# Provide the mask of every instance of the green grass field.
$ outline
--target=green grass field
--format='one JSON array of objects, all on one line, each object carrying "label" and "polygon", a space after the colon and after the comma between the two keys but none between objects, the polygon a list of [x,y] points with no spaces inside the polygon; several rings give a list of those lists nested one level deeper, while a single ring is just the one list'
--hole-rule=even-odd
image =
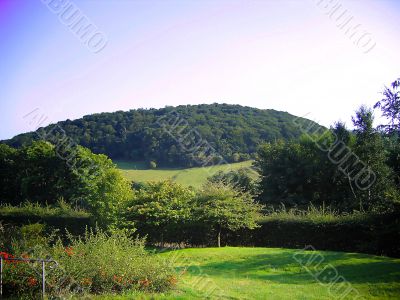
[{"label": "green grass field", "polygon": [[[157,255],[173,260],[176,268],[182,274],[175,290],[166,294],[147,296],[141,293],[115,297],[111,296],[99,297],[103,299],[305,299],[313,299],[317,300],[330,299],[400,299],[400,259],[349,253],[314,251],[301,251],[288,249],[266,248],[225,247],[223,248],[214,248],[186,249],[166,252]],[[301,265],[306,266],[309,261],[307,269]]]},{"label": "green grass field", "polygon": [[[199,188],[206,180],[210,176],[221,170],[225,172],[245,167],[249,167],[252,165],[252,161],[248,161],[237,163],[221,165],[217,166],[180,169],[147,169],[142,162],[115,161],[116,164],[126,178],[133,181],[139,182],[154,181],[170,179],[179,183],[197,188]],[[253,176],[257,176],[255,172]]]}]

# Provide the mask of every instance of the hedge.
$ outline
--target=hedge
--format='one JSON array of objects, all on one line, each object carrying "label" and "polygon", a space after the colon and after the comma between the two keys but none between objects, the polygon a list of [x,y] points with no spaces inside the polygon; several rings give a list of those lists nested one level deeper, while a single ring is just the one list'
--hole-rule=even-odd
[{"label": "hedge", "polygon": [[400,257],[400,212],[387,214],[365,215],[362,217],[350,218],[339,218],[336,220],[314,222],[306,219],[288,220],[280,220],[276,218],[267,218],[261,222],[260,227],[254,230],[244,230],[234,233],[229,231],[225,234],[224,244],[235,245],[265,247],[302,248],[310,245],[319,250],[326,250],[363,253],[396,257]]},{"label": "hedge", "polygon": [[[237,246],[275,247],[301,249],[307,246],[311,246],[318,250],[325,250],[362,253],[395,257],[400,257],[400,211],[384,214],[360,214],[322,218],[314,218],[298,216],[290,218],[278,215],[268,216],[260,223],[260,227],[253,230],[242,230],[235,232],[226,231],[222,233],[222,245]],[[180,243],[184,247],[216,246],[216,233],[209,231],[200,224],[192,225],[164,234],[164,242],[175,245]],[[147,235],[149,244],[160,244],[160,232],[146,231],[148,232],[136,232],[142,235]]]},{"label": "hedge", "polygon": [[80,217],[62,216],[49,216],[25,215],[0,215],[0,222],[3,224],[19,225],[17,226],[28,224],[39,223],[46,224],[49,230],[56,229],[60,230],[61,233],[65,233],[65,229],[69,232],[74,235],[79,235],[84,233],[86,227],[90,227],[92,225],[92,221],[89,216],[85,217],[81,216]]}]

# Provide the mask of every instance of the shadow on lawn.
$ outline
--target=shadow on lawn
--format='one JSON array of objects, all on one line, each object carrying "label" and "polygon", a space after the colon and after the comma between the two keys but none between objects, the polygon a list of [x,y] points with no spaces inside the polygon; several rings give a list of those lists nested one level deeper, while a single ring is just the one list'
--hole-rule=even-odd
[{"label": "shadow on lawn", "polygon": [[[243,258],[232,260],[229,259],[205,264],[200,263],[201,272],[210,276],[222,276],[225,278],[243,278],[271,281],[288,284],[310,284],[315,283],[311,276],[293,257],[295,251],[283,251],[278,253],[264,254],[249,256],[243,255]],[[331,264],[335,267],[339,275],[343,276],[348,282],[355,283],[392,283],[400,281],[400,261],[394,259],[369,256],[363,256],[358,254],[321,252],[324,259],[317,269],[313,264],[309,269],[313,274],[317,274],[325,267]],[[306,251],[301,254],[306,261],[316,253]],[[188,271],[195,275],[199,268],[188,265]]]}]

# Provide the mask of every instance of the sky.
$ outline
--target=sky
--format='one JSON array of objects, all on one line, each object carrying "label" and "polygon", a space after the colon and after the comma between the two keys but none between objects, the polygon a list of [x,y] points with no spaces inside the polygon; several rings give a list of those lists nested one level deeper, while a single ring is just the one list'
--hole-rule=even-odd
[{"label": "sky", "polygon": [[[114,0],[83,1],[73,0],[0,0],[0,139],[6,139],[20,133],[35,130],[38,124],[31,120],[32,115],[40,115],[44,125],[62,120],[79,118],[87,114],[133,109],[207,103],[226,103],[286,111],[294,115],[305,116],[327,126],[338,120],[344,121],[351,128],[351,116],[362,103],[371,106],[380,99],[383,88],[400,76],[400,17],[400,1],[378,0],[373,1],[317,0],[249,0],[245,1],[203,0]],[[82,37],[73,26],[82,17],[93,31]]]}]

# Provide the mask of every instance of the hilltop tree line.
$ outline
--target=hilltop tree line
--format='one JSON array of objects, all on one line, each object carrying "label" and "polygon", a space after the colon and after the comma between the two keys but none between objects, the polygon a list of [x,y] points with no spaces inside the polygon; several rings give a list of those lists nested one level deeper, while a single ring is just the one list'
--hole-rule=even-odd
[{"label": "hilltop tree line", "polygon": [[[75,143],[91,149],[96,154],[105,154],[113,159],[122,159],[151,162],[158,166],[179,166],[186,167],[199,166],[214,162],[201,152],[197,153],[193,150],[201,143],[206,144],[222,159],[227,162],[236,162],[254,158],[258,145],[264,142],[269,142],[279,139],[287,140],[298,138],[301,133],[299,129],[292,121],[296,118],[288,113],[272,110],[264,110],[236,105],[220,104],[201,105],[190,105],[157,109],[138,109],[125,112],[121,111],[89,115],[79,119],[62,121],[44,128],[40,128],[36,131],[19,135],[4,142],[13,147],[21,147],[41,138],[41,131],[53,135],[61,133]],[[171,128],[166,128],[160,125],[166,120]],[[193,139],[192,145],[186,144],[189,139]],[[299,122],[307,122],[307,120],[300,118]]]}]

